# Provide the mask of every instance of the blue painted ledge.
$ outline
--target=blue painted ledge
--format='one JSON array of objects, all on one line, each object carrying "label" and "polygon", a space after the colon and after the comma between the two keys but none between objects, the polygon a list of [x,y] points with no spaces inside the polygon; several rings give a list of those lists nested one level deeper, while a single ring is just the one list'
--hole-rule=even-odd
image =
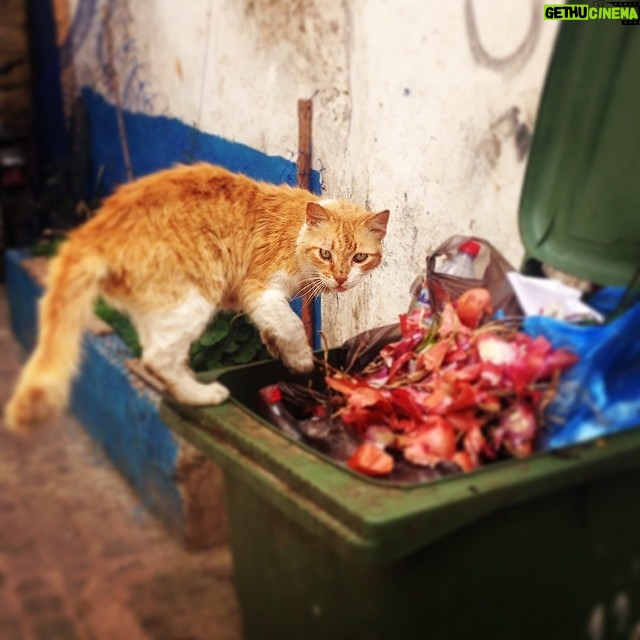
[{"label": "blue painted ledge", "polygon": [[[99,336],[87,334],[85,338],[83,363],[73,387],[70,409],[95,442],[102,446],[113,463],[136,491],[144,505],[190,548],[206,548],[226,541],[227,536],[221,472],[217,466],[172,432],[161,420],[158,411],[160,396],[127,370],[126,361],[132,356],[125,344],[114,334]],[[6,253],[6,284],[9,303],[11,329],[23,348],[30,351],[35,344],[37,333],[37,301],[43,289],[23,266],[22,261],[28,254],[15,250]]]}]

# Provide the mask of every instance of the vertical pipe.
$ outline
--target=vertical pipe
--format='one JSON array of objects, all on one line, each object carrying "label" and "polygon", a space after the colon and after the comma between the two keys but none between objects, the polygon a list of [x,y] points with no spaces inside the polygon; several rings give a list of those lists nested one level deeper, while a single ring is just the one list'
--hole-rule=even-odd
[{"label": "vertical pipe", "polygon": [[[299,136],[297,166],[297,178],[299,186],[309,190],[311,185],[311,164],[312,142],[312,101],[309,99],[300,99],[298,102],[298,130]],[[306,332],[308,343],[313,347],[314,343],[315,321],[313,298],[303,295],[301,302],[301,316]]]}]

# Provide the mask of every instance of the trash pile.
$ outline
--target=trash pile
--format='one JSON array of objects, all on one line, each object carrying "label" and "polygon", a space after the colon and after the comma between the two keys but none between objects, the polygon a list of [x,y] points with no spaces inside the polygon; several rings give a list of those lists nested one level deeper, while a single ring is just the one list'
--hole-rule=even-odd
[{"label": "trash pile", "polygon": [[[474,469],[506,458],[523,458],[538,450],[547,450],[587,441],[640,425],[640,406],[636,384],[640,352],[638,337],[640,302],[626,290],[598,289],[588,297],[553,279],[523,277],[485,240],[454,235],[427,257],[427,274],[420,274],[411,286],[412,302],[397,324],[373,329],[353,338],[319,362],[323,377],[316,386],[282,383],[260,390],[262,414],[289,436],[364,475],[388,481],[414,483]],[[614,312],[598,313],[603,294],[615,300]]]},{"label": "trash pile", "polygon": [[[333,457],[342,458],[351,469],[372,477],[392,477],[400,464],[400,472],[394,479],[426,479],[457,471],[467,471],[496,460],[531,455],[540,431],[544,409],[552,398],[559,374],[577,361],[576,356],[563,349],[555,349],[544,337],[533,338],[519,331],[508,322],[493,321],[483,322],[491,313],[490,295],[485,289],[470,289],[454,303],[447,302],[437,318],[428,307],[417,307],[400,317],[401,338],[382,347],[378,354],[360,371],[337,369],[324,360],[326,389],[324,393],[282,384],[280,390],[285,406],[298,407],[295,412],[301,419],[288,422],[290,429],[299,423],[301,438],[312,444],[314,431],[342,442],[341,451],[333,451]],[[426,470],[427,474],[407,471],[411,466]]]},{"label": "trash pile", "polygon": [[415,465],[433,467],[450,460],[463,470],[471,470],[487,462],[508,457],[524,457],[532,454],[542,421],[542,413],[553,396],[559,374],[577,361],[577,357],[564,349],[556,349],[543,337],[532,338],[502,322],[492,322],[478,326],[489,302],[487,290],[473,289],[464,294],[455,304],[447,303],[437,322],[425,323],[425,309],[417,309],[401,317],[402,339],[383,348],[378,357],[359,374],[328,370],[326,382],[330,390],[334,418],[340,419],[363,439],[363,443],[348,461],[350,467],[368,475],[386,475],[394,468],[394,451]]}]

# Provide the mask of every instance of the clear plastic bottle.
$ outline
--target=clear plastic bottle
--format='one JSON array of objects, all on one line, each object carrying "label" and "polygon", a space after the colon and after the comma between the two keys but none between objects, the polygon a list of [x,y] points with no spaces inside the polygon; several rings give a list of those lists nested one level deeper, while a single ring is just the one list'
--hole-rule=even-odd
[{"label": "clear plastic bottle", "polygon": [[449,259],[445,261],[441,269],[437,270],[440,273],[465,278],[469,278],[473,279],[477,278],[474,262],[480,250],[480,244],[470,239],[459,246],[456,253]]},{"label": "clear plastic bottle", "polygon": [[414,280],[410,288],[410,292],[412,295],[412,302],[410,306],[410,310],[419,307],[427,309],[430,308],[428,285],[424,275],[420,274]]},{"label": "clear plastic bottle", "polygon": [[[450,258],[444,261],[441,268],[436,272],[464,278],[477,278],[474,262],[481,248],[480,244],[472,240],[468,240],[460,245],[454,255]],[[410,310],[421,307],[426,310],[430,310],[430,305],[428,283],[424,276],[419,275],[414,281],[411,286],[411,291],[413,298]],[[427,318],[430,317],[430,311],[427,314]]]}]

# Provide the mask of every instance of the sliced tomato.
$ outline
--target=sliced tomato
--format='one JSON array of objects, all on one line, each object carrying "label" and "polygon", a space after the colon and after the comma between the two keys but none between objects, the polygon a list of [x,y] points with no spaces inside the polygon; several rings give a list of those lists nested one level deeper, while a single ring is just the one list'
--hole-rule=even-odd
[{"label": "sliced tomato", "polygon": [[456,442],[455,434],[451,425],[443,418],[439,416],[429,416],[425,421],[419,432],[415,437],[415,441],[420,443],[424,447],[425,451],[442,459],[450,459],[455,452]]},{"label": "sliced tomato", "polygon": [[458,465],[463,471],[469,471],[475,468],[475,465],[470,455],[466,452],[461,451],[454,454],[452,461]]},{"label": "sliced tomato", "polygon": [[381,476],[388,475],[393,469],[394,465],[394,461],[392,457],[378,446],[372,443],[363,443],[355,452],[351,458],[347,461],[347,465],[354,470],[369,476]]},{"label": "sliced tomato", "polygon": [[485,316],[492,314],[491,298],[489,292],[483,288],[474,288],[463,292],[456,301],[455,306],[458,316],[462,324],[473,329],[477,327]]}]

